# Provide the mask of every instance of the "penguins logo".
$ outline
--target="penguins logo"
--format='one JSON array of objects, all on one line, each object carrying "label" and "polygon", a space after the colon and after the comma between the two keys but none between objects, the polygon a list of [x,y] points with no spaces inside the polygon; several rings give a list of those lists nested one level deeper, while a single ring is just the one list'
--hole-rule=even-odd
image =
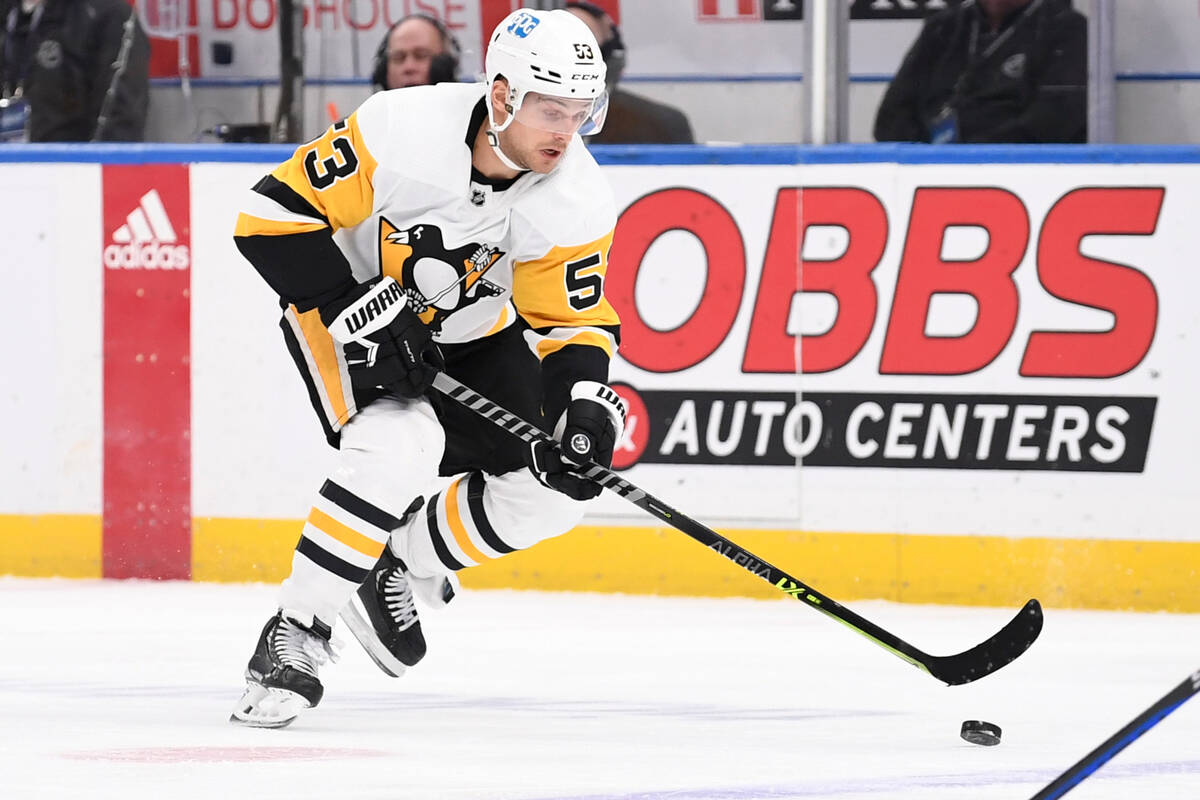
[{"label": "penguins logo", "polygon": [[469,243],[449,251],[444,247],[442,231],[435,225],[419,224],[401,230],[381,216],[379,240],[381,270],[396,280],[409,299],[410,306],[434,333],[440,332],[445,319],[457,311],[482,299],[501,295],[504,289],[482,277],[505,253],[487,244]]}]

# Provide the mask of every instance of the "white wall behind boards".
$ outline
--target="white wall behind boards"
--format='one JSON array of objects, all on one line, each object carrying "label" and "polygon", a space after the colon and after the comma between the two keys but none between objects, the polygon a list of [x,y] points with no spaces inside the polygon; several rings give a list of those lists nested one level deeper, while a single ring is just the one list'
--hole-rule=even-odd
[{"label": "white wall behind boards", "polygon": [[[713,524],[813,530],[1195,540],[1197,419],[1200,279],[1188,260],[1200,247],[1193,209],[1200,207],[1200,164],[892,164],[606,166],[622,214],[606,291],[622,298],[626,340],[612,375],[643,400],[636,437],[619,450],[632,480],[688,513]],[[5,271],[14,294],[4,319],[0,405],[6,418],[0,474],[0,514],[99,513],[102,473],[102,240],[98,164],[4,165],[0,183],[21,188],[0,197],[6,234]],[[197,517],[302,518],[331,457],[277,329],[278,303],[230,239],[239,196],[273,165],[200,163],[191,166],[192,506]],[[786,330],[808,334],[800,356],[821,370],[796,375]],[[595,519],[628,520],[637,511],[613,497],[597,503]],[[702,306],[712,320],[685,337],[671,338]],[[1030,354],[1065,332],[1079,337],[1039,359]],[[799,276],[809,289],[788,304]],[[811,223],[802,242],[795,235],[800,223]]]},{"label": "white wall behind boards", "polygon": [[5,376],[0,383],[0,457],[0,513],[99,513],[101,504],[102,326],[102,284],[99,168],[93,165],[0,164],[0,227],[3,244],[0,266],[6,287],[6,313],[0,315],[0,368]]}]

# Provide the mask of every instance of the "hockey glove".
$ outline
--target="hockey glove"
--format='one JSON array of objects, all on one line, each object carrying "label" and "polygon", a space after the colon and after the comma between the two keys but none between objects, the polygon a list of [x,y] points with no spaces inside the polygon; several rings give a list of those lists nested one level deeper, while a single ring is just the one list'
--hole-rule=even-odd
[{"label": "hockey glove", "polygon": [[583,476],[577,469],[591,461],[606,467],[611,465],[614,447],[623,432],[626,413],[624,402],[609,386],[593,381],[579,381],[572,386],[570,403],[557,425],[554,437],[558,442],[557,446],[537,441],[530,446],[530,468],[543,484],[576,500],[589,500],[599,495],[602,490],[601,485]]},{"label": "hockey glove", "polygon": [[357,286],[346,295],[320,309],[321,318],[335,341],[342,345],[351,382],[356,389],[383,387],[410,399],[420,397],[429,389],[437,372],[444,367],[444,362],[428,328],[408,305],[408,299],[394,278],[386,277],[374,284]]}]

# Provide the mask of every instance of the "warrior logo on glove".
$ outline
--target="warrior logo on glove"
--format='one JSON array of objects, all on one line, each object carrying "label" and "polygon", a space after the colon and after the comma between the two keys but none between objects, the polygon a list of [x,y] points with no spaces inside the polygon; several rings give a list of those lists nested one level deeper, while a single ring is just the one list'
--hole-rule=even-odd
[{"label": "warrior logo on glove", "polygon": [[410,306],[434,334],[440,332],[445,319],[457,311],[485,298],[499,296],[504,289],[483,278],[484,274],[505,255],[498,248],[485,244],[471,242],[450,250],[445,249],[442,230],[435,225],[420,224],[401,230],[381,215],[379,236],[382,273],[395,279],[409,299]]},{"label": "warrior logo on glove", "polygon": [[604,384],[587,380],[576,382],[571,389],[569,404],[555,427],[553,437],[558,444],[539,439],[531,443],[528,458],[529,467],[543,484],[576,500],[588,500],[600,495],[603,486],[584,475],[579,469],[593,461],[606,468],[611,465],[614,447],[623,432],[627,413],[624,402],[616,392]]},{"label": "warrior logo on glove", "polygon": [[398,285],[393,283],[387,285],[379,292],[372,297],[368,303],[355,309],[345,320],[345,326],[349,334],[356,335],[388,308],[397,302],[403,302],[403,293]]},{"label": "warrior logo on glove", "polygon": [[572,449],[578,454],[582,456],[588,454],[592,448],[592,441],[587,435],[580,433],[573,436],[570,443]]},{"label": "warrior logo on glove", "polygon": [[418,397],[428,390],[437,372],[444,367],[444,362],[428,328],[409,306],[408,298],[393,278],[387,277],[374,283],[355,285],[340,297],[320,308],[321,317],[334,341],[342,345],[350,379],[355,388],[383,388],[407,397]]}]

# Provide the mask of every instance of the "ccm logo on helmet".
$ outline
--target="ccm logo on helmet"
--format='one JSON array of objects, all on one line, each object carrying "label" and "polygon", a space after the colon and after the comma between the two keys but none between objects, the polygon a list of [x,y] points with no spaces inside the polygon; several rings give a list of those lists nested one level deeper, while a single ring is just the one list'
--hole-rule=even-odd
[{"label": "ccm logo on helmet", "polygon": [[571,74],[571,80],[584,81],[592,81],[599,80],[599,76],[594,74]]}]

